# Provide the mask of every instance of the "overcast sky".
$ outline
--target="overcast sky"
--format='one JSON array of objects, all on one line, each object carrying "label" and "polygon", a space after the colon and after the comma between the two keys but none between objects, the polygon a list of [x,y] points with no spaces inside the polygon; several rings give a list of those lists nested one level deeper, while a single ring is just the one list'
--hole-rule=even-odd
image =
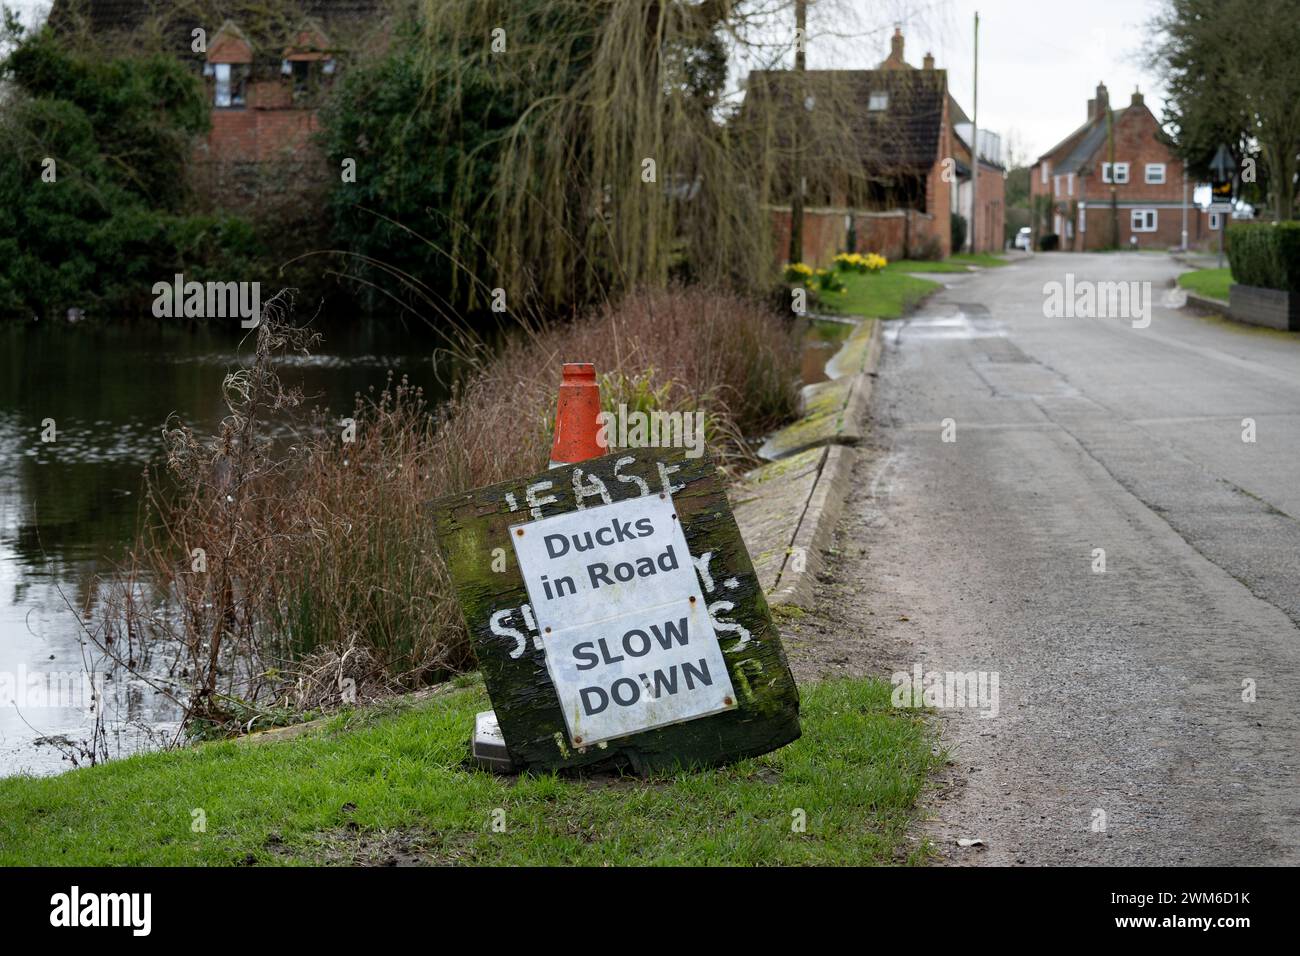
[{"label": "overcast sky", "polygon": [[1019,151],[1032,160],[1056,144],[1086,119],[1086,103],[1100,80],[1106,83],[1114,107],[1128,105],[1135,86],[1140,86],[1148,106],[1161,119],[1164,96],[1141,59],[1150,41],[1146,25],[1162,6],[1161,0],[838,0],[822,0],[810,13],[808,68],[871,68],[887,55],[894,22],[900,22],[905,36],[905,58],[917,67],[928,50],[934,54],[937,67],[948,69],[950,90],[969,115],[973,106],[973,16],[980,12],[979,126],[1001,133],[1004,147],[1015,137]]},{"label": "overcast sky", "polygon": [[[948,69],[950,89],[968,115],[973,109],[973,14],[980,12],[980,126],[1000,133],[1004,143],[1032,161],[1081,124],[1097,83],[1105,80],[1114,106],[1127,105],[1135,86],[1140,86],[1153,113],[1162,117],[1163,93],[1140,59],[1149,39],[1146,24],[1161,6],[1161,0],[842,0],[813,0],[809,17],[808,68],[872,68],[887,55],[894,22],[903,25],[906,60],[918,67],[926,51],[933,52],[938,67]],[[35,11],[48,11],[49,0],[0,0],[32,17]]]}]

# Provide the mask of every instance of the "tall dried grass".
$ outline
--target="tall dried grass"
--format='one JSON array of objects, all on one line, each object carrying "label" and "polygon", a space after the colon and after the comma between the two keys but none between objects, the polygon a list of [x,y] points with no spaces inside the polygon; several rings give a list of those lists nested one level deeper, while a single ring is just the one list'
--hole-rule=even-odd
[{"label": "tall dried grass", "polygon": [[176,672],[188,689],[187,717],[201,725],[229,729],[309,707],[432,682],[473,666],[473,654],[423,504],[442,495],[542,470],[547,460],[562,362],[591,360],[614,386],[604,401],[614,407],[632,389],[668,410],[704,410],[711,428],[709,453],[734,465],[749,455],[743,436],[757,434],[794,413],[799,339],[787,320],[735,294],[679,288],[629,296],[621,305],[546,331],[523,330],[460,383],[447,403],[431,410],[419,390],[400,380],[356,399],[354,441],[319,415],[299,431],[300,439],[278,452],[263,427],[270,412],[291,410],[299,399],[281,388],[273,364],[286,350],[302,350],[311,343],[274,308],[262,322],[253,365],[226,380],[230,415],[208,439],[180,426],[168,430],[169,461],[180,491],[152,494],[153,509],[132,561],[157,584],[151,601],[130,587],[118,594],[129,632],[176,648]]}]

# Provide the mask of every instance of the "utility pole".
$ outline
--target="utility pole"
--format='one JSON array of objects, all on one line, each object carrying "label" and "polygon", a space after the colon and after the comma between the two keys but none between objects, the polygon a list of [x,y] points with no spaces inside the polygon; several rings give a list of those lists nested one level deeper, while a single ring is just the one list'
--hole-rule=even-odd
[{"label": "utility pole", "polygon": [[1107,129],[1110,176],[1111,216],[1110,244],[1113,249],[1119,249],[1119,226],[1115,160],[1114,123],[1114,112],[1107,101]]},{"label": "utility pole", "polygon": [[974,75],[971,150],[972,161],[970,221],[969,225],[970,239],[970,250],[972,254],[977,253],[978,212],[977,191],[979,170],[978,135],[978,53],[979,31],[979,15],[977,10],[974,16]]},{"label": "utility pole", "polygon": [[791,218],[788,262],[793,263],[801,262],[803,258],[804,180],[802,153],[804,148],[803,135],[805,128],[806,99],[808,95],[806,80],[806,22],[807,0],[796,0],[796,44],[795,51],[796,93],[793,156],[793,195],[791,205]]},{"label": "utility pole", "polygon": [[1185,158],[1182,163],[1182,218],[1181,241],[1181,249],[1184,253],[1188,251],[1188,227],[1187,223],[1188,207],[1188,195],[1187,164]]}]

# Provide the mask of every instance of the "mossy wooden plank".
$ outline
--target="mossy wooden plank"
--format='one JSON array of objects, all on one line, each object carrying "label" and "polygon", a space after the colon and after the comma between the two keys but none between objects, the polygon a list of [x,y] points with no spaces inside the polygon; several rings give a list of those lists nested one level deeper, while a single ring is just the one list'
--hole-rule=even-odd
[{"label": "mossy wooden plank", "polygon": [[[430,505],[436,530],[510,755],[521,766],[540,770],[612,764],[628,766],[640,772],[690,765],[711,765],[768,752],[799,737],[798,693],[766,601],[713,463],[706,457],[690,459],[680,450],[643,449],[626,451],[437,500]],[[734,710],[620,738],[588,749],[569,745],[564,717],[550,677],[508,531],[509,525],[664,491],[671,493],[738,701]]]}]

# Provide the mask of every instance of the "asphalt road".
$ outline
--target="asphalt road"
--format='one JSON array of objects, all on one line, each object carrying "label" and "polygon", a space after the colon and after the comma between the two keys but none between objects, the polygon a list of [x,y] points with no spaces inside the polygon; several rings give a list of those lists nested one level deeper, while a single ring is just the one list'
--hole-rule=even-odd
[{"label": "asphalt road", "polygon": [[[916,316],[890,324],[874,402],[875,437],[861,463],[813,613],[796,639],[819,676],[845,672],[985,672],[998,678],[997,715],[991,716],[991,684],[982,702],[937,710],[952,760],[930,796],[924,831],[949,863],[1295,865],[1300,857],[1300,335],[1257,330],[1171,308],[1169,282],[1182,268],[1161,254],[1053,254],[955,279]],[[1152,319],[1048,317],[1044,283],[1065,281],[1070,272],[1076,281],[1150,282]],[[1243,419],[1254,420],[1255,441],[1243,441]]]}]

